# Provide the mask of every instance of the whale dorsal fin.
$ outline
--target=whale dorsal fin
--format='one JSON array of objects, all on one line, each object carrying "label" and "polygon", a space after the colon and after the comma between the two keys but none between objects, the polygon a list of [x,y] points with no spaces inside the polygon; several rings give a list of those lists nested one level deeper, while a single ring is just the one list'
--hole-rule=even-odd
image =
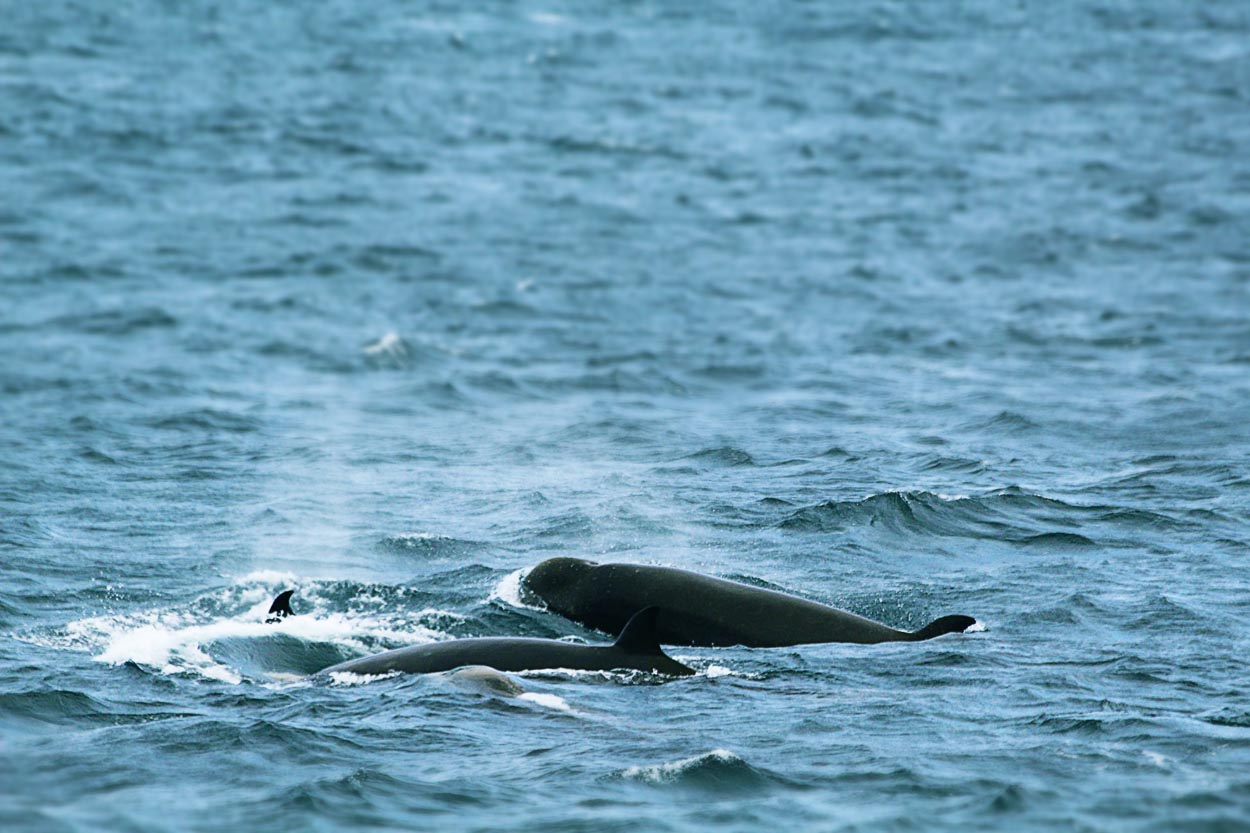
[{"label": "whale dorsal fin", "polygon": [[938,619],[921,629],[910,634],[910,640],[915,641],[921,641],[930,639],[944,634],[962,632],[976,623],[974,618],[961,615],[948,615]]},{"label": "whale dorsal fin", "polygon": [[637,654],[651,654],[662,653],[657,634],[657,618],[661,609],[656,606],[649,606],[635,613],[625,626],[614,644],[616,648],[628,653]]},{"label": "whale dorsal fin", "polygon": [[269,616],[266,620],[266,623],[271,623],[279,621],[288,616],[294,615],[290,605],[290,600],[293,594],[294,590],[286,590],[281,593],[274,599],[268,612]]}]

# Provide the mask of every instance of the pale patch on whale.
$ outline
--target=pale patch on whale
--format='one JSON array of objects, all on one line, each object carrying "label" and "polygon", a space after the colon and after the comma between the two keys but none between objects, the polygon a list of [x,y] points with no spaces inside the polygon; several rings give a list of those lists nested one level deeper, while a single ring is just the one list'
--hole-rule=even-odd
[{"label": "pale patch on whale", "polygon": [[486,666],[470,665],[447,673],[446,678],[460,687],[488,694],[507,697],[515,697],[525,694],[525,689],[508,675]]},{"label": "pale patch on whale", "polygon": [[528,691],[513,677],[489,667],[477,665],[464,667],[446,674],[446,679],[462,688],[488,695],[515,699],[532,703],[541,707],[563,712],[572,713],[573,709],[564,699],[555,694]]}]

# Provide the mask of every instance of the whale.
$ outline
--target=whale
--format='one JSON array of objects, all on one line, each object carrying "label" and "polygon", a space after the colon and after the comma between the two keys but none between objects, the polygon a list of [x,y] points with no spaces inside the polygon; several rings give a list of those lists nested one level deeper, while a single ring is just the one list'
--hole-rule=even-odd
[{"label": "whale", "polygon": [[265,621],[266,624],[273,624],[279,622],[286,617],[295,615],[290,605],[294,590],[286,590],[277,595],[272,602],[267,614]]},{"label": "whale", "polygon": [[852,613],[789,594],[675,568],[623,563],[599,563],[571,557],[557,557],[540,562],[523,577],[522,588],[549,610],[589,628],[611,634],[618,633],[635,610],[657,607],[656,634],[661,644],[707,647],[741,646],[752,647],[776,647],[833,642],[866,644],[926,640],[949,633],[962,632],[977,622],[972,617],[960,615],[943,616],[915,632],[904,631]]},{"label": "whale", "polygon": [[559,669],[598,671],[643,671],[672,676],[691,676],[695,671],[666,655],[660,647],[656,633],[657,608],[649,607],[638,611],[628,619],[615,642],[608,645],[584,645],[550,639],[501,637],[464,638],[405,647],[342,662],[320,670],[315,676],[324,677],[340,673],[363,675],[388,675],[396,672],[414,674],[446,672],[469,666],[481,666],[501,672],[514,672]]}]

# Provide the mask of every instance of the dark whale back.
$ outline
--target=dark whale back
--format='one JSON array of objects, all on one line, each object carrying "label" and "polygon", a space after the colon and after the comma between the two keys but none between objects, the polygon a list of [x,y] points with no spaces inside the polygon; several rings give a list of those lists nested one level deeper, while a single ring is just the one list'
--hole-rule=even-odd
[{"label": "dark whale back", "polygon": [[662,652],[656,634],[656,618],[659,611],[653,608],[640,611],[629,620],[618,639],[613,645],[590,646],[548,639],[498,637],[459,639],[406,647],[341,663],[322,670],[320,674],[344,672],[365,675],[379,675],[393,673],[431,673],[447,671],[466,666],[484,666],[504,672],[556,669],[607,671],[627,669],[656,672],[676,676],[688,676],[695,672]]},{"label": "dark whale back", "polygon": [[633,611],[652,605],[660,608],[656,630],[661,643],[677,645],[775,647],[822,642],[877,643],[893,641],[917,641],[964,630],[976,621],[968,616],[946,616],[915,632],[901,631],[858,615],[788,594],[673,568],[631,564],[597,564],[579,559],[557,558],[540,563],[525,577],[525,588],[542,599],[550,610],[592,628],[609,633],[619,632]]}]

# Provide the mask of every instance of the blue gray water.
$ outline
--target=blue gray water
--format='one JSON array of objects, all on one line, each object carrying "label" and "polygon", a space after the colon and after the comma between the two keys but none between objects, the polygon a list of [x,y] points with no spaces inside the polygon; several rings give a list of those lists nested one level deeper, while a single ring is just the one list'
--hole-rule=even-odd
[{"label": "blue gray water", "polygon": [[[1241,2],[851,3],[506,2],[464,5],[404,2],[0,2],[0,824],[6,831],[396,828],[537,831],[1245,830],[1250,824],[1250,594],[1250,7]],[[526,698],[496,697],[439,676],[313,685],[301,676],[343,656],[452,636],[517,634],[604,639],[529,605],[516,586],[524,568],[555,554],[678,566],[787,590],[908,628],[947,612],[975,615],[985,629],[921,644],[673,651],[702,672],[690,679],[548,673],[523,676]],[[290,586],[302,615],[275,628],[260,624],[270,596]]]}]

